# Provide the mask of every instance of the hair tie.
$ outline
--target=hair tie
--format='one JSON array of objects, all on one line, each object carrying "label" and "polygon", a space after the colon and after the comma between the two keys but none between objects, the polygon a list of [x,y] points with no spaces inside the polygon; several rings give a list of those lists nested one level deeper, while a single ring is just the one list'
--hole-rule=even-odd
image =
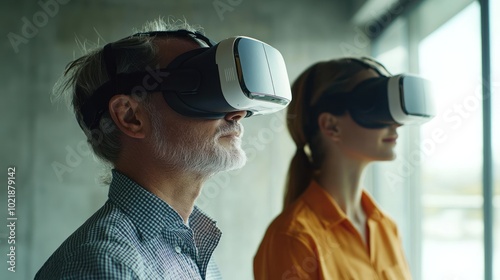
[{"label": "hair tie", "polygon": [[312,154],[310,147],[308,143],[306,143],[302,148],[303,153],[306,155],[309,162],[310,163],[312,164],[313,163],[313,159]]}]

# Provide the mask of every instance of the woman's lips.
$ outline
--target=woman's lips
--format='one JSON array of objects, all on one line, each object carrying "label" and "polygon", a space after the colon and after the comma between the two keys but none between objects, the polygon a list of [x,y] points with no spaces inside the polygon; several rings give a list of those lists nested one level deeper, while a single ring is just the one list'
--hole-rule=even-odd
[{"label": "woman's lips", "polygon": [[396,136],[393,136],[389,137],[385,138],[384,137],[383,142],[390,143],[395,143],[398,137]]}]

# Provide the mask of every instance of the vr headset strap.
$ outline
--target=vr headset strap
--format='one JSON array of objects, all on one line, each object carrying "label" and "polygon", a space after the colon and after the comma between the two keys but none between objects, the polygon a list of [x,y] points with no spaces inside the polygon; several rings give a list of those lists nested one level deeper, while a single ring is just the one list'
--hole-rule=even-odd
[{"label": "vr headset strap", "polygon": [[[144,84],[144,79],[152,73],[145,72],[125,73],[117,74],[117,65],[113,50],[113,43],[108,43],[103,48],[103,58],[109,80],[94,91],[91,97],[87,99],[81,109],[84,124],[90,129],[97,127],[98,122],[102,115],[107,109],[110,99],[117,94],[134,94],[133,89]],[[156,87],[148,87],[142,86],[142,92],[168,91],[187,92],[193,92],[198,88],[201,78],[200,73],[193,69],[185,69],[178,71],[171,71],[181,65],[184,61],[207,50],[209,48],[199,48],[185,53],[177,57],[168,65],[167,69],[157,70],[158,71],[168,71],[168,79],[172,82],[160,81]],[[185,30],[178,30],[176,31],[164,31],[137,33],[126,38],[141,36],[146,36],[150,37],[157,36],[171,36],[188,37],[201,40],[210,46],[214,45],[213,41],[198,32],[193,32]]]}]

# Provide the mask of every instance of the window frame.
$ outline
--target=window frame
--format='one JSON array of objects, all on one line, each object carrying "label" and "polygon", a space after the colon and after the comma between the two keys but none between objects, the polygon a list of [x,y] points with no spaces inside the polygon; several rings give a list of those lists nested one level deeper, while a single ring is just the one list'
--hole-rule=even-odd
[{"label": "window frame", "polygon": [[[372,36],[372,44],[371,55],[375,57],[385,51],[378,48],[381,44],[385,33],[398,21],[403,21],[407,32],[403,43],[408,52],[407,71],[415,73],[419,73],[418,64],[419,59],[418,52],[418,45],[421,40],[447,22],[473,2],[478,2],[480,6],[481,32],[481,56],[483,101],[482,105],[483,141],[483,167],[482,171],[483,217],[484,231],[483,235],[484,255],[484,279],[493,280],[494,228],[494,222],[493,218],[494,208],[493,202],[494,196],[493,166],[492,131],[491,90],[491,80],[490,9],[490,0],[473,0],[447,1],[426,0],[406,7],[405,11],[396,18],[380,32]],[[421,259],[422,255],[422,227],[421,223],[422,213],[422,206],[419,198],[423,197],[419,185],[421,172],[418,167],[405,181],[409,189],[401,199],[408,199],[410,212],[406,215],[412,222],[405,231],[409,241],[405,242],[407,254],[414,279],[421,279],[422,269]],[[420,16],[427,9],[432,9],[441,3],[446,2],[447,9],[442,12],[439,18],[435,18],[422,26]],[[378,189],[382,188],[376,175],[379,167],[375,166],[372,171],[374,182],[373,192],[376,199],[382,199],[381,193]],[[408,132],[409,138],[420,137],[419,129],[410,129]],[[411,147],[414,143],[408,143],[410,150],[419,147]]]}]

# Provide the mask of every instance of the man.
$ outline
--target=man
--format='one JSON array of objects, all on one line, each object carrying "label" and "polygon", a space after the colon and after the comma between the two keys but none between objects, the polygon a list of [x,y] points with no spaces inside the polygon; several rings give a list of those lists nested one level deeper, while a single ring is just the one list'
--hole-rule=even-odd
[{"label": "man", "polygon": [[[70,91],[74,112],[95,153],[113,167],[108,201],[57,249],[37,273],[34,279],[220,279],[219,270],[210,258],[222,234],[213,221],[193,205],[205,181],[211,176],[219,172],[243,167],[247,158],[241,147],[242,127],[239,121],[248,114],[245,110],[227,112],[222,118],[208,119],[187,117],[176,112],[164,99],[161,92],[149,92],[145,94],[121,94],[119,85],[113,84],[106,90],[102,90],[106,81],[115,79],[119,73],[129,73],[146,70],[152,75],[142,78],[144,88],[149,88],[169,76],[152,70],[163,69],[182,54],[204,47],[204,43],[191,32],[175,32],[165,36],[139,35],[120,40],[79,58],[70,64],[60,85],[60,92]],[[95,113],[92,97],[109,93],[113,93],[105,99],[103,112]],[[146,25],[144,32],[173,29],[160,20]]]}]

